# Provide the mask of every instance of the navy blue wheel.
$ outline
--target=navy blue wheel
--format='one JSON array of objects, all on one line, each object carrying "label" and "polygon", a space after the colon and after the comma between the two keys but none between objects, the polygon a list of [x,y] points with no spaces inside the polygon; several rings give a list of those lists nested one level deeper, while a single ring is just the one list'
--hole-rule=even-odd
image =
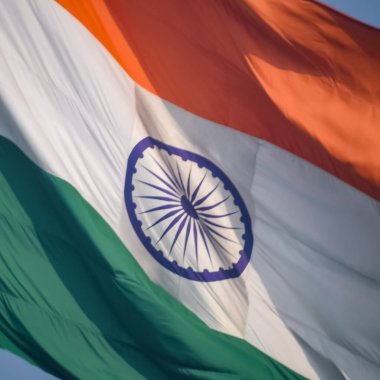
[{"label": "navy blue wheel", "polygon": [[238,277],[244,270],[250,260],[253,246],[253,239],[250,216],[241,196],[231,181],[217,166],[207,159],[197,154],[165,144],[148,136],[138,143],[131,152],[128,162],[125,186],[125,197],[126,207],[134,230],[149,253],[164,267],[175,274],[194,281],[217,281]]}]

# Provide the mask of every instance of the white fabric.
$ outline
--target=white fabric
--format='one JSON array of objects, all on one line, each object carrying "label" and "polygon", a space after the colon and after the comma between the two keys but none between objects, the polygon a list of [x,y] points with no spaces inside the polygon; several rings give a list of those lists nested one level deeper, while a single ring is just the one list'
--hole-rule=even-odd
[{"label": "white fabric", "polygon": [[[296,371],[310,378],[337,379],[377,379],[380,372],[380,301],[380,210],[379,203],[303,160],[272,145],[205,120],[162,100],[137,86],[109,54],[82,25],[58,5],[50,0],[6,0],[0,4],[0,83],[1,87],[0,134],[12,140],[41,167],[72,184],[112,227],[151,278],[186,305],[212,328],[241,337]],[[210,283],[196,282],[179,277],[161,266],[145,249],[131,226],[124,202],[124,185],[127,161],[131,149],[148,134],[168,144],[200,154],[218,165],[234,183],[248,207],[253,224],[254,248],[250,264],[238,279]]]}]

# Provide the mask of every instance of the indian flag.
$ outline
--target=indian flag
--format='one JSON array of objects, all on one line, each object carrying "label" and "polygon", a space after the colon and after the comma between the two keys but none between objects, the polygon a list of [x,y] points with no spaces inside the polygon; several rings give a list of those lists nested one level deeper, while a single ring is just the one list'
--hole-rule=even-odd
[{"label": "indian flag", "polygon": [[380,32],[310,0],[4,0],[0,6],[0,345],[63,379],[333,379],[379,379],[380,366]]}]

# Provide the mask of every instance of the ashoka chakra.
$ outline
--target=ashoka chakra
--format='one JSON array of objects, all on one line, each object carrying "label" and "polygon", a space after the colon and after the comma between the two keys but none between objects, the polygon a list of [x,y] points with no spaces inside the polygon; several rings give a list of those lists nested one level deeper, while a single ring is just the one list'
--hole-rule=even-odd
[{"label": "ashoka chakra", "polygon": [[144,246],[155,259],[168,270],[188,279],[199,281],[215,281],[238,277],[249,263],[253,245],[253,236],[251,230],[251,221],[246,207],[238,191],[229,179],[217,166],[207,159],[197,154],[165,144],[149,137],[139,142],[131,152],[128,162],[125,189],[126,206],[132,225]]}]

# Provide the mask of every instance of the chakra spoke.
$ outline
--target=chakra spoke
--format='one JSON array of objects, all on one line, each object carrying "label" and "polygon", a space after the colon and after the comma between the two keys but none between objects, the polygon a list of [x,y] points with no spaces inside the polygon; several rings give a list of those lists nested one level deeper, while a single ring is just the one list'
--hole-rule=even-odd
[{"label": "chakra spoke", "polygon": [[167,157],[162,157],[166,164],[169,169],[169,170],[172,175],[173,181],[175,182],[176,186],[177,187],[180,194],[182,194],[183,190],[179,181],[177,177],[174,169],[170,161]]},{"label": "chakra spoke", "polygon": [[174,197],[178,197],[178,195],[174,193],[159,186],[154,185],[145,181],[139,180],[137,180],[137,181],[150,187],[158,190],[166,194]]},{"label": "chakra spoke", "polygon": [[190,169],[187,181],[187,197],[190,197],[190,187],[191,177],[192,167],[190,167]]},{"label": "chakra spoke", "polygon": [[156,245],[160,242],[165,235],[169,232],[180,219],[184,214],[184,212],[175,217],[163,233],[159,239],[156,243]]},{"label": "chakra spoke", "polygon": [[196,257],[196,261],[198,267],[198,240],[197,229],[197,225],[195,221],[195,219],[193,219],[194,238],[195,249]]},{"label": "chakra spoke", "polygon": [[167,204],[169,205],[164,205],[152,208],[148,210],[143,211],[138,213],[139,215],[156,211],[158,211],[166,209],[175,208],[180,206],[177,204]]},{"label": "chakra spoke", "polygon": [[229,252],[213,235],[209,232],[207,228],[204,228],[204,227],[201,222],[201,224],[204,229],[204,231],[205,233],[215,250],[215,251],[219,251],[218,250],[215,246],[216,243],[222,250],[226,252],[229,256],[234,257],[234,255]]},{"label": "chakra spoke", "polygon": [[134,196],[137,198],[147,199],[151,199],[165,201],[177,203],[180,203],[180,200],[167,197],[153,196],[149,196],[145,195],[143,196]]},{"label": "chakra spoke", "polygon": [[219,182],[210,192],[196,202],[195,201],[194,207],[201,205],[205,200],[207,200],[218,187],[219,186]]},{"label": "chakra spoke", "polygon": [[202,179],[194,191],[191,198],[191,201],[192,203],[195,199],[204,180],[207,174],[207,172],[206,172],[203,177]]},{"label": "chakra spoke", "polygon": [[220,247],[220,249],[221,249],[229,255],[229,256],[234,257],[234,255],[225,248],[214,236],[210,235],[209,238],[210,238],[210,241],[214,242],[212,243],[215,249],[218,250],[215,247],[214,243]]},{"label": "chakra spoke", "polygon": [[178,161],[176,161],[176,165],[177,169],[178,177],[181,187],[183,191],[183,193],[186,193],[184,184],[182,178],[178,163]]},{"label": "chakra spoke", "polygon": [[182,189],[180,184],[178,181],[178,179],[172,164],[168,158],[169,157],[162,157],[162,159],[165,163],[168,168],[170,173],[171,173],[173,181],[174,181],[175,185],[180,193],[182,193]]},{"label": "chakra spoke", "polygon": [[165,169],[158,161],[158,160],[151,155],[151,157],[156,163],[160,168],[162,171],[166,176],[173,186],[169,185],[171,184],[166,183],[166,185],[174,191],[178,193],[179,195],[180,189],[175,182],[168,172]]},{"label": "chakra spoke", "polygon": [[238,227],[225,226],[212,222],[206,219],[203,219],[203,223],[204,222],[208,224],[213,225],[213,226],[225,229],[238,230],[242,228]]},{"label": "chakra spoke", "polygon": [[214,234],[225,240],[235,244],[239,245],[239,242],[237,242],[224,236],[209,226],[204,226],[205,228]]},{"label": "chakra spoke", "polygon": [[194,209],[198,212],[199,211],[207,211],[212,209],[227,201],[230,197],[231,196],[228,196],[221,201],[213,205],[209,206],[199,207]]},{"label": "chakra spoke", "polygon": [[184,260],[186,250],[189,236],[191,230],[192,218],[189,218],[186,231],[185,240],[183,255],[182,260]]},{"label": "chakra spoke", "polygon": [[169,255],[170,255],[177,240],[183,229],[186,222],[189,217],[187,214],[184,219],[181,222],[179,226],[175,236],[172,243],[169,253]]},{"label": "chakra spoke", "polygon": [[198,212],[197,214],[202,217],[205,218],[220,218],[227,217],[235,214],[239,212],[237,211],[229,213],[220,215],[206,214],[208,213]]},{"label": "chakra spoke", "polygon": [[211,255],[210,254],[208,246],[207,241],[204,235],[205,235],[203,231],[203,226],[200,224],[198,224],[199,231],[203,241],[206,248],[207,253],[211,264],[213,264]]},{"label": "chakra spoke", "polygon": [[[147,229],[146,227],[146,231],[160,223],[165,220],[177,214],[178,212],[183,211],[182,208],[177,209],[179,210],[174,210],[169,212],[163,216],[150,226]],[[183,212],[181,215],[184,214]]]},{"label": "chakra spoke", "polygon": [[155,177],[161,182],[177,193],[179,196],[179,192],[174,188],[166,181],[157,174],[150,169],[143,165],[141,166]]}]

